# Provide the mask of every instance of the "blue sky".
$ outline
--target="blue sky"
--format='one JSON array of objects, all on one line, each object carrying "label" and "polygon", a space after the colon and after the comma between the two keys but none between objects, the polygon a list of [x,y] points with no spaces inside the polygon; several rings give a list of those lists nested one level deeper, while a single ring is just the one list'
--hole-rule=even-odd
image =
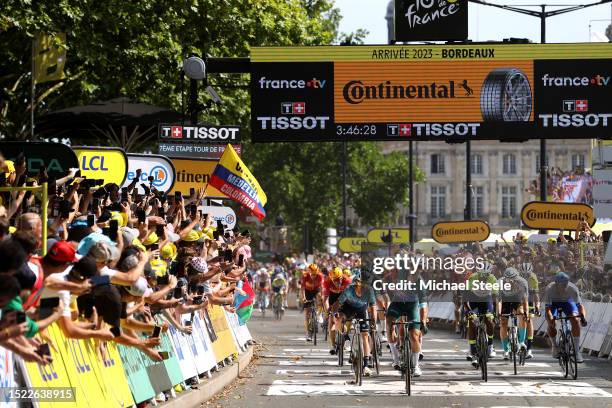
[{"label": "blue sky", "polygon": [[[528,38],[535,42],[540,42],[540,22],[538,18],[519,14],[491,7],[469,3],[469,39],[477,41],[499,40],[510,37],[523,38]],[[607,41],[604,33],[611,17],[611,4],[604,4],[547,19],[547,42],[589,42],[589,23],[591,27],[591,41]],[[335,0],[336,5],[341,11],[343,18],[340,24],[340,32],[350,32],[360,28],[367,29],[370,33],[366,39],[365,44],[385,44],[387,40],[387,32],[385,16],[388,0]],[[542,4],[542,1],[514,0],[488,0],[492,3],[512,5],[537,4]],[[592,3],[598,1],[582,0],[571,1],[565,0],[557,0],[553,2],[544,2],[544,4],[566,4],[571,5]],[[607,22],[591,21],[591,20],[607,19]],[[537,10],[536,6],[529,9]]]}]

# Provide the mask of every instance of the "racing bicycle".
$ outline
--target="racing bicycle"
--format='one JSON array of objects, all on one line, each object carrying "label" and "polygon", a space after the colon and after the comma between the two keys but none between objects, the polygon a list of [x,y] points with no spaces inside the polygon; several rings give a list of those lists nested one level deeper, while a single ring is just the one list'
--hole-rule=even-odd
[{"label": "racing bicycle", "polygon": [[565,378],[569,376],[576,381],[578,375],[577,366],[576,346],[571,331],[570,323],[569,325],[568,320],[576,316],[566,316],[562,317],[563,309],[557,309],[557,316],[553,319],[560,322],[560,327],[557,331],[557,337],[555,341],[557,342],[559,353],[558,360]]},{"label": "racing bicycle", "polygon": [[481,372],[481,377],[486,383],[488,380],[488,372],[487,363],[489,358],[488,347],[488,341],[487,328],[486,324],[487,314],[475,314],[479,321],[477,329],[476,347],[477,353],[477,368],[480,368]]},{"label": "racing bicycle", "polygon": [[526,353],[526,349],[523,347],[519,347],[518,332],[518,316],[514,312],[507,314],[503,314],[499,317],[504,317],[508,318],[508,339],[510,348],[510,352],[512,356],[513,365],[514,371],[514,375],[517,375],[517,356],[518,358],[518,365],[523,366],[525,365]]},{"label": "racing bicycle", "polygon": [[420,325],[419,321],[399,321],[392,324],[398,329],[403,326],[403,337],[400,337],[398,332],[398,338],[402,339],[399,349],[400,349],[400,366],[405,383],[405,391],[407,395],[411,396],[411,380],[414,369],[411,365],[411,355],[412,357],[411,343],[409,330],[411,326]]}]

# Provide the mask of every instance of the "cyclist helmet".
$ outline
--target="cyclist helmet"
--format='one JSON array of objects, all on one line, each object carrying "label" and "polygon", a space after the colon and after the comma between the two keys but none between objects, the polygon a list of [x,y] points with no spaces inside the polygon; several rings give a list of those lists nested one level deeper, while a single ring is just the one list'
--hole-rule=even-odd
[{"label": "cyclist helmet", "polygon": [[521,273],[526,275],[532,273],[533,271],[533,267],[532,263],[528,262],[524,262],[519,266],[519,270]]},{"label": "cyclist helmet", "polygon": [[485,275],[485,276],[491,274],[493,269],[494,265],[488,261],[485,261],[483,264],[482,268],[479,269],[480,274]]},{"label": "cyclist helmet", "polygon": [[516,268],[512,267],[507,267],[509,268],[506,268],[503,274],[503,277],[507,279],[512,279],[518,276],[519,274],[518,270]]},{"label": "cyclist helmet", "polygon": [[310,274],[315,274],[319,272],[319,269],[317,265],[313,263],[308,266],[308,272],[312,273]]},{"label": "cyclist helmet", "polygon": [[569,282],[569,277],[566,273],[562,272],[558,272],[555,276],[555,282],[561,284]]},{"label": "cyclist helmet", "polygon": [[339,279],[339,278],[343,277],[343,273],[341,269],[338,267],[336,267],[332,269],[329,274],[330,279]]}]

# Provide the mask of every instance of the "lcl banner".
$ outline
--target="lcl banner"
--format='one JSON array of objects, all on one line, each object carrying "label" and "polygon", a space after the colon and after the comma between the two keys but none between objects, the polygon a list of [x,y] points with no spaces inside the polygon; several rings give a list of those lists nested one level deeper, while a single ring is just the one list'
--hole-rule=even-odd
[{"label": "lcl banner", "polygon": [[123,186],[128,186],[136,177],[138,168],[141,170],[140,178],[137,183],[137,187],[140,194],[143,194],[145,191],[140,185],[152,186],[162,192],[167,193],[174,187],[176,176],[176,172],[173,163],[167,158],[160,155],[146,154],[138,154],[128,153],[128,170],[126,179]]},{"label": "lcl banner", "polygon": [[103,179],[105,184],[114,183],[120,186],[124,183],[127,174],[128,164],[127,157],[123,149],[112,147],[72,147],[77,156],[82,176],[92,179]]},{"label": "lcl banner", "polygon": [[251,125],[254,142],[384,140],[436,140],[440,141],[489,140],[516,141],[541,138],[612,138],[612,110],[609,99],[612,83],[612,43],[580,44],[413,45],[391,46],[253,47],[251,53]]}]

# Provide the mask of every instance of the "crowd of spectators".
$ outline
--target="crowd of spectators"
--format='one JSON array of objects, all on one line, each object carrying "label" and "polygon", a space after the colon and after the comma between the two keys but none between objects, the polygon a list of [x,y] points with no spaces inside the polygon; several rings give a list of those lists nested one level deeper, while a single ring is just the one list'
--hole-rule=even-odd
[{"label": "crowd of spectators", "polygon": [[[46,365],[52,360],[48,349],[54,347],[45,329],[56,321],[66,337],[76,339],[92,338],[100,342],[109,341],[139,349],[155,362],[165,358],[158,350],[160,333],[168,330],[171,324],[181,332],[190,333],[192,328],[179,318],[185,313],[204,313],[209,304],[221,305],[233,313],[234,296],[245,295],[241,288],[251,259],[250,232],[229,229],[220,222],[214,222],[198,208],[205,198],[203,190],[195,191],[188,197],[160,192],[150,183],[140,183],[141,175],[139,170],[133,182],[126,188],[81,177],[77,168],[57,180],[49,177],[44,167],[36,174],[28,174],[25,157],[21,155],[11,162],[0,155],[0,187],[35,187],[46,182],[48,186],[48,214],[42,214],[42,194],[38,191],[0,191],[0,346],[12,351],[27,361]],[[43,221],[48,225],[48,239],[43,239]]]}]

